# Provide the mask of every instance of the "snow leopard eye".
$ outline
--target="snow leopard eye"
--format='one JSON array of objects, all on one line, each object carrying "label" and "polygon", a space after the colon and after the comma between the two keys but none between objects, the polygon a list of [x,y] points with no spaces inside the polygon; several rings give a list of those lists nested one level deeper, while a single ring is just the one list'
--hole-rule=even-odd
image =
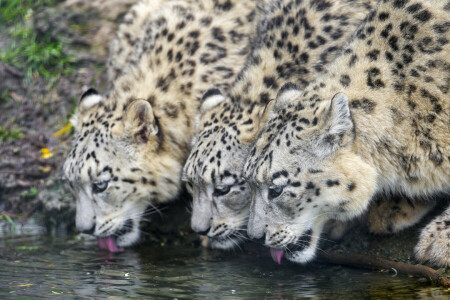
[{"label": "snow leopard eye", "polygon": [[227,194],[228,194],[231,189],[232,186],[230,185],[226,185],[224,186],[219,186],[215,187],[213,194],[213,196],[223,196]]},{"label": "snow leopard eye", "polygon": [[280,196],[283,191],[284,187],[285,186],[273,186],[275,187],[270,187],[269,190],[268,195],[270,200],[271,200]]},{"label": "snow leopard eye", "polygon": [[93,183],[92,186],[93,193],[101,193],[105,191],[107,189],[108,185],[108,181],[102,181],[104,182]]}]

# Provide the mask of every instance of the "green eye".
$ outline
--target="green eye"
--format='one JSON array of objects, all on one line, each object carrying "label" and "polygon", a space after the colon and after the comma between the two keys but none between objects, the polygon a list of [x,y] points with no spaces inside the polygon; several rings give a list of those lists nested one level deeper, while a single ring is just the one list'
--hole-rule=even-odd
[{"label": "green eye", "polygon": [[108,181],[102,181],[104,182],[94,183],[93,183],[92,187],[93,193],[101,193],[105,191],[107,189],[108,185]]},{"label": "green eye", "polygon": [[229,193],[230,189],[231,189],[231,185],[227,185],[225,186],[221,186],[215,187],[213,194],[213,196],[223,196]]},{"label": "green eye", "polygon": [[270,187],[269,190],[268,195],[270,200],[271,200],[280,196],[283,191],[284,187],[285,186],[277,186],[273,187]]}]

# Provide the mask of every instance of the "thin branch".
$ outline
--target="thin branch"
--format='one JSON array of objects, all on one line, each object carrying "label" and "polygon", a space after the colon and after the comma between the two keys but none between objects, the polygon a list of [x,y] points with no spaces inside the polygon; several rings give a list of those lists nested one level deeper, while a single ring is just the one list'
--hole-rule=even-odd
[{"label": "thin branch", "polygon": [[342,265],[352,267],[376,270],[394,270],[395,272],[424,277],[436,285],[444,287],[450,287],[450,279],[440,274],[435,270],[429,267],[419,264],[413,265],[400,262],[396,262],[377,257],[370,257],[362,255],[352,254],[344,254],[332,252],[322,252],[318,254],[319,261],[327,263]]}]

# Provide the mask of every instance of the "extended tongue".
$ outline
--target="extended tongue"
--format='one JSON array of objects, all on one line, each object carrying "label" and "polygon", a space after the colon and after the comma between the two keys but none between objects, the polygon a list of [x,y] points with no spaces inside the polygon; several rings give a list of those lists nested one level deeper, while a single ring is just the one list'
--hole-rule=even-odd
[{"label": "extended tongue", "polygon": [[98,238],[98,244],[100,249],[107,249],[111,252],[114,253],[124,251],[124,249],[122,248],[118,248],[116,244],[115,237],[109,236],[111,237],[103,238]]},{"label": "extended tongue", "polygon": [[97,239],[99,248],[102,249],[107,249],[106,240],[107,239],[98,237]]},{"label": "extended tongue", "polygon": [[284,253],[283,250],[277,249],[275,249],[271,248],[270,251],[271,255],[273,260],[279,264],[281,263],[281,259]]}]

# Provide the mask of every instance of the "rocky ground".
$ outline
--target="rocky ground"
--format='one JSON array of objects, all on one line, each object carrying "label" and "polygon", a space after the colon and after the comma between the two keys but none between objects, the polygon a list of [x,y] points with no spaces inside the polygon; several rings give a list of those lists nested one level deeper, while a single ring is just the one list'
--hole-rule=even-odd
[{"label": "rocky ground", "polygon": [[[0,60],[0,214],[10,214],[16,222],[21,222],[32,216],[45,222],[48,228],[58,228],[73,229],[74,211],[74,200],[61,179],[61,165],[70,147],[72,131],[60,132],[67,124],[74,110],[77,98],[84,87],[92,86],[101,91],[106,85],[103,69],[108,52],[108,45],[112,38],[123,15],[136,0],[78,0],[50,1],[51,5],[42,5],[36,8],[25,18],[10,22],[0,22],[0,51],[7,51],[15,37],[7,32],[18,22],[27,22],[30,29],[39,38],[60,41],[65,58],[70,57],[70,62],[55,75],[43,76],[37,72],[31,73],[23,65]],[[324,247],[345,252],[364,253],[402,261],[413,261],[412,250],[417,240],[419,231],[426,221],[400,234],[389,236],[377,236],[368,234],[364,226],[354,227],[345,237],[341,243],[331,242],[325,243]],[[161,208],[161,215],[154,215],[151,224],[147,226],[146,241],[169,244],[176,243],[198,243],[198,237],[189,230],[188,196],[183,195],[177,203]]]}]

